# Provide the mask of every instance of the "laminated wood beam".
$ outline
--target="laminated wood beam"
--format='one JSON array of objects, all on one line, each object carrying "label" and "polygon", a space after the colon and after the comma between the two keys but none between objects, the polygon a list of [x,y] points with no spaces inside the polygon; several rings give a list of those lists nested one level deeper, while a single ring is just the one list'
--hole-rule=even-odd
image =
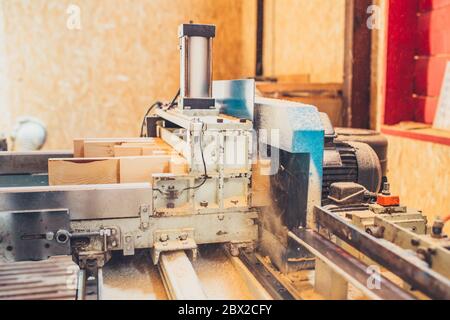
[{"label": "laminated wood beam", "polygon": [[[156,146],[160,145],[164,146],[166,144],[159,138],[125,138],[121,139],[83,139],[83,156],[88,158],[107,157],[114,157],[114,147],[122,145],[133,146],[137,147],[140,146]],[[79,140],[75,140],[74,145],[74,149],[76,148],[80,149],[80,144]]]},{"label": "laminated wood beam", "polygon": [[120,157],[137,156],[141,156],[142,154],[142,147],[138,146],[131,146],[117,145],[113,147],[114,151],[114,157]]},{"label": "laminated wood beam", "polygon": [[72,185],[95,184],[113,184],[119,182],[119,159],[117,158],[100,159],[80,158],[72,158],[70,159],[49,159],[48,165],[49,183],[51,185]]},{"label": "laminated wood beam", "polygon": [[189,168],[188,163],[186,159],[180,156],[172,156],[170,160],[169,167],[170,174],[171,173],[177,175],[187,174]]},{"label": "laminated wood beam", "polygon": [[170,173],[170,156],[143,156],[141,157],[128,157],[120,158],[120,183],[150,182],[153,174],[158,173]]},{"label": "laminated wood beam", "polygon": [[133,183],[146,182],[151,182],[152,175],[161,173],[186,174],[188,171],[188,163],[183,157],[175,155],[156,155],[152,156],[131,156],[119,157],[97,158],[77,158],[49,159],[49,185],[75,185],[98,184]]}]

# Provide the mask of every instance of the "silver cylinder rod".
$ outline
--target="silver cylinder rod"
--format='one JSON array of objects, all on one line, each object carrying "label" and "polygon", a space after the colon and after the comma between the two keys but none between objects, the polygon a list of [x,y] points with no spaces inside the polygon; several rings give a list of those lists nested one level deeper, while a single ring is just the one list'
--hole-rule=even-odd
[{"label": "silver cylinder rod", "polygon": [[210,25],[188,24],[184,24],[179,27],[180,49],[180,107],[183,109],[209,109],[214,107],[215,102],[212,96],[212,40],[215,36],[215,26]]},{"label": "silver cylinder rod", "polygon": [[188,89],[190,90],[186,93],[186,97],[201,98],[207,98],[211,97],[210,94],[211,85],[210,72],[209,68],[211,56],[210,57],[209,39],[202,37],[190,37],[187,50],[189,51],[188,58],[187,79],[189,82]]}]

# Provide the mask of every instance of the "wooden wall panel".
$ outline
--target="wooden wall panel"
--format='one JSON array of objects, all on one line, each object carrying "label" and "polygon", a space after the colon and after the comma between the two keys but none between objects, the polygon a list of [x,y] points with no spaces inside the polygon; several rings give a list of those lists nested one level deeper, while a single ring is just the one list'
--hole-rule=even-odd
[{"label": "wooden wall panel", "polygon": [[311,82],[343,82],[344,40],[345,0],[266,0],[265,5],[264,46],[264,67],[266,76],[288,75],[295,74],[311,74]]},{"label": "wooden wall panel", "polygon": [[[409,206],[422,210],[428,217],[430,222],[438,215],[447,216],[450,212],[450,198],[448,195],[448,187],[450,183],[450,150],[449,146],[434,143],[409,139],[401,137],[387,136],[389,142],[388,155],[388,175],[391,185],[392,192],[400,195],[401,202]],[[450,236],[450,223],[446,227],[446,231]]]},{"label": "wooden wall panel", "polygon": [[[6,97],[6,105],[12,120],[23,115],[31,115],[40,118],[48,125],[49,139],[46,148],[70,148],[74,137],[138,136],[141,118],[149,105],[157,99],[171,99],[179,85],[179,62],[177,26],[192,20],[197,23],[212,23],[218,26],[214,47],[214,77],[218,79],[235,78],[250,75],[254,68],[251,59],[243,59],[253,40],[249,17],[253,16],[251,0],[63,0],[44,0],[22,1],[9,0],[0,2],[4,20],[0,22],[4,28],[3,35],[7,62],[7,79],[9,87]],[[65,12],[71,3],[76,3],[81,9],[81,30],[69,30],[66,26],[69,15]]]}]

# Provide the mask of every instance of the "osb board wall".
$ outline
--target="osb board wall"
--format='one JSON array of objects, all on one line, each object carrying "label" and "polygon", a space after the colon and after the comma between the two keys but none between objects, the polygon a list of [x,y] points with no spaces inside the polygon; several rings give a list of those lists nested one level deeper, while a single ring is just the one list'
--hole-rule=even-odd
[{"label": "osb board wall", "polygon": [[343,79],[344,45],[345,13],[345,0],[265,0],[264,49],[264,61],[265,75],[270,76],[300,74],[310,74],[312,82],[336,82],[341,83]]},{"label": "osb board wall", "polygon": [[[217,36],[214,43],[214,75],[216,79],[237,78],[253,74],[252,58],[244,59],[244,50],[249,50],[254,39],[252,28],[242,26],[255,12],[248,12],[253,0],[49,0],[1,0],[0,6],[4,19],[0,23],[5,30],[0,38],[4,42],[7,69],[6,76],[9,89],[3,96],[6,104],[2,110],[11,114],[8,125],[22,115],[36,116],[48,124],[49,138],[45,148],[70,148],[72,139],[76,137],[138,136],[141,118],[150,104],[157,99],[170,100],[179,87],[179,60],[177,26],[192,20],[197,23],[211,23],[217,25]],[[66,25],[69,15],[66,11],[71,3],[80,7],[81,30],[69,30]]]},{"label": "osb board wall", "polygon": [[[388,174],[392,192],[400,195],[401,202],[408,206],[422,210],[427,216],[430,222],[434,221],[433,218],[439,215],[445,216],[450,214],[450,199],[448,187],[450,183],[450,147],[443,145],[427,142],[413,140],[399,137],[387,136],[389,142],[388,153],[388,165],[389,169]],[[448,223],[445,230],[450,236],[450,226]]]}]

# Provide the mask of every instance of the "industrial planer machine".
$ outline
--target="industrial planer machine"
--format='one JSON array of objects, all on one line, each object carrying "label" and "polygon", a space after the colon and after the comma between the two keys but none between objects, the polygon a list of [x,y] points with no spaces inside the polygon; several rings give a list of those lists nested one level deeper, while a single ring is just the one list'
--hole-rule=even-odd
[{"label": "industrial planer machine", "polygon": [[[169,263],[170,256],[188,253],[194,259],[203,244],[222,244],[231,256],[239,258],[273,299],[295,299],[301,296],[296,288],[278,276],[306,270],[315,270],[315,290],[327,299],[344,299],[348,297],[348,286],[352,285],[370,299],[450,299],[450,243],[443,231],[446,218],[429,223],[422,212],[402,205],[398,197],[391,195],[386,177],[386,139],[374,133],[333,128],[327,116],[310,105],[260,97],[255,90],[255,80],[212,81],[212,43],[216,30],[212,25],[183,24],[179,27],[180,57],[180,90],[171,103],[154,103],[145,117],[140,138],[75,140],[74,153],[54,152],[24,153],[0,152],[0,255],[0,283],[3,270],[14,270],[15,263],[32,263],[54,257],[71,256],[78,267],[74,292],[78,299],[102,299],[102,269],[113,256],[132,256],[141,250],[150,250],[153,264],[158,265],[172,298],[206,298],[199,287],[191,286],[187,295],[176,288]],[[394,282],[382,272],[375,274],[375,285],[367,285],[374,265],[395,275],[400,281]],[[269,257],[270,263],[263,263],[262,257]],[[16,267],[26,271],[33,267]]]}]

